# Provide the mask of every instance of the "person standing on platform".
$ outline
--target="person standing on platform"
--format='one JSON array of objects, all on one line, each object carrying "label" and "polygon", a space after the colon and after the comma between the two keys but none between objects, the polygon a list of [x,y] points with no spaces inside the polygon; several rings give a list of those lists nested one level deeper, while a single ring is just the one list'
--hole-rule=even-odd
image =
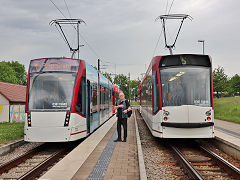
[{"label": "person standing on platform", "polygon": [[[127,136],[127,125],[128,111],[131,111],[131,109],[129,101],[125,99],[125,96],[123,92],[122,91],[119,95],[119,99],[116,103],[115,110],[117,109],[117,127],[118,137],[114,142],[120,141],[124,142],[126,142]],[[122,141],[121,136],[121,125],[123,126],[124,132],[124,140]]]}]

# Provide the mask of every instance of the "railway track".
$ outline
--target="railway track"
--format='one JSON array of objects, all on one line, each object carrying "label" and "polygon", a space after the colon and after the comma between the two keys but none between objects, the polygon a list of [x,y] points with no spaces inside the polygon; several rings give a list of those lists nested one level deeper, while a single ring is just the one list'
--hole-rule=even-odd
[{"label": "railway track", "polygon": [[68,152],[72,147],[62,147],[57,144],[51,144],[48,143],[38,146],[31,150],[25,153],[20,156],[13,159],[5,163],[0,165],[0,179],[35,179],[39,176],[52,165],[56,162]]},{"label": "railway track", "polygon": [[[177,145],[176,142],[172,143],[168,143],[169,147],[173,150],[171,151],[174,152],[174,156],[177,158],[180,165],[184,170],[184,171],[188,176],[191,179],[216,179],[214,178],[223,179],[240,179],[240,169],[239,169],[229,162],[215,153],[209,149],[195,142],[189,142],[188,140],[188,145],[187,145],[182,141],[178,141]],[[179,143],[184,144],[180,147]]]},{"label": "railway track", "polygon": [[[159,179],[220,179],[240,179],[240,170],[232,164],[204,146],[193,140],[184,140],[176,139],[170,140],[154,138],[151,134],[144,122],[139,112],[136,112],[139,127],[140,131],[140,136],[143,150],[144,158],[148,179],[157,179],[161,176],[163,176]],[[164,172],[164,175],[160,174]]]}]

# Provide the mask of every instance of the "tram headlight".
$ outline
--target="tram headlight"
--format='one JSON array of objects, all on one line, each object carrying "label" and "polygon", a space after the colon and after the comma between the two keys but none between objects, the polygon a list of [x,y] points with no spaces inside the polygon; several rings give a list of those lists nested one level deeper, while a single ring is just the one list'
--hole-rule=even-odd
[{"label": "tram headlight", "polygon": [[69,124],[70,117],[70,113],[69,110],[66,114],[64,125],[64,126],[68,126]]},{"label": "tram headlight", "polygon": [[28,127],[31,127],[31,113],[29,111],[27,114]]},{"label": "tram headlight", "polygon": [[164,111],[163,115],[165,116],[169,116],[170,112],[169,114],[169,111]]},{"label": "tram headlight", "polygon": [[207,116],[211,116],[211,110],[210,110],[206,112],[205,115]]}]

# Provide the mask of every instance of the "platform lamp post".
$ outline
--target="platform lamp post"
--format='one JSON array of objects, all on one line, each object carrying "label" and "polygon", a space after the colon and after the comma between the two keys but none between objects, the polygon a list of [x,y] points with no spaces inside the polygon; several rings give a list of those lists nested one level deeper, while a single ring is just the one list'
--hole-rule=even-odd
[{"label": "platform lamp post", "polygon": [[198,42],[203,43],[203,54],[205,54],[204,51],[204,40],[198,40]]}]

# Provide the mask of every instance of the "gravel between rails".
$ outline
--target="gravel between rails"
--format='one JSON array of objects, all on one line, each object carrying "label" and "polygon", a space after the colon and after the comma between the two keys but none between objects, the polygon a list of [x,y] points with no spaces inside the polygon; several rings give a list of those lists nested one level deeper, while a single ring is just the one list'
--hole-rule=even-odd
[{"label": "gravel between rails", "polygon": [[36,147],[37,146],[41,145],[43,143],[28,143],[24,144],[14,149],[15,150],[4,155],[1,155],[0,158],[0,164],[2,164],[21,155],[30,150]]},{"label": "gravel between rails", "polygon": [[[53,143],[45,143],[47,144],[39,143],[31,143],[31,145],[27,147],[29,149],[27,150],[25,145],[24,149],[25,147],[24,151],[20,151],[23,153],[41,144],[43,144],[37,151],[37,153],[28,159],[0,175],[0,180],[3,179],[17,179],[23,175],[27,172],[31,170],[37,166],[48,158],[50,158],[50,157],[58,152],[62,152],[63,150],[63,146],[65,150],[65,148],[66,144],[65,144],[57,143],[59,144]],[[10,156],[8,155],[12,155],[12,154],[8,154],[4,157],[6,158]],[[14,155],[18,156],[21,154],[19,152],[16,154]],[[56,162],[59,161],[60,158],[59,157],[56,161]],[[71,144],[67,144],[68,145],[72,148]],[[11,160],[9,159],[5,160],[7,161]],[[42,174],[46,172],[45,170]],[[14,158],[14,156],[11,157]],[[50,168],[50,167],[51,166],[47,167]],[[21,149],[23,148],[22,146]]]},{"label": "gravel between rails", "polygon": [[160,139],[153,137],[141,116],[139,112],[137,110],[136,112],[136,117],[138,125],[139,131],[142,147],[143,155],[146,169],[147,177],[150,180],[157,180],[172,179],[183,180],[188,178],[184,175],[184,174],[183,170],[178,166],[176,161],[169,150],[163,145],[162,144]]}]

